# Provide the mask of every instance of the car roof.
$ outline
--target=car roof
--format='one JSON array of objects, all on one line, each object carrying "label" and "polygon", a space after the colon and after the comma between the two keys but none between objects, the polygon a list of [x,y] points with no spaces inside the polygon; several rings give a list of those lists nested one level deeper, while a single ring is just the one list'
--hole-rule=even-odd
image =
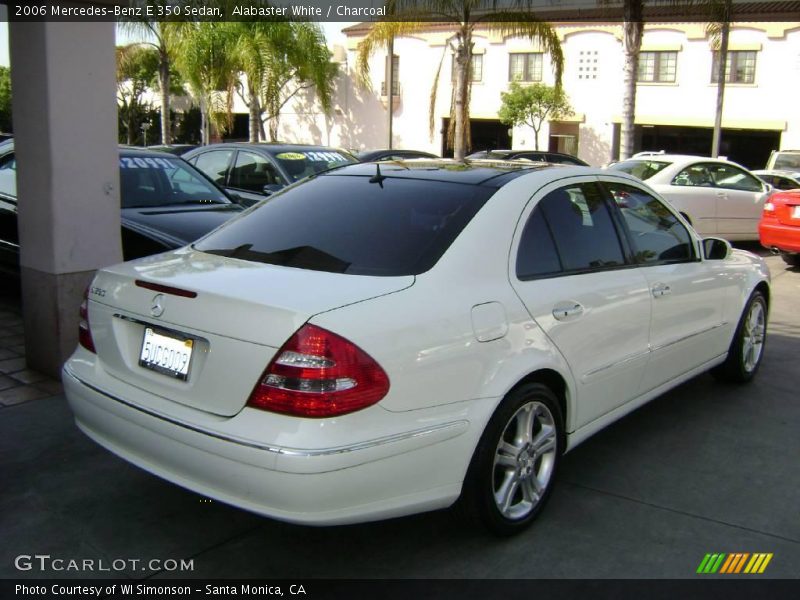
[{"label": "car roof", "polygon": [[128,147],[119,147],[119,155],[122,157],[138,157],[163,158],[167,157],[176,158],[180,158],[175,155],[156,150],[150,150],[142,148]]},{"label": "car roof", "polygon": [[192,151],[193,152],[216,149],[233,148],[251,149],[262,150],[270,152],[298,152],[320,150],[326,150],[347,151],[339,147],[321,145],[277,143],[267,142],[256,143],[244,142],[224,142],[200,146]]},{"label": "car roof", "polygon": [[[172,155],[159,151],[149,150],[144,148],[124,145],[119,145],[118,148],[120,157],[137,157],[164,158],[166,157],[177,158],[179,157]],[[3,143],[0,147],[0,151],[14,151],[14,143],[12,139],[9,143]]]},{"label": "car roof", "polygon": [[800,177],[800,170],[774,169],[760,169],[758,170],[752,170],[751,173],[758,175],[771,175],[787,177],[792,178],[796,178]]},{"label": "car roof", "polygon": [[722,158],[714,158],[706,156],[679,154],[660,154],[648,156],[634,157],[620,161],[616,164],[633,161],[667,162],[674,165],[679,165],[697,162],[705,162],[729,164],[742,168],[746,168],[733,161]]},{"label": "car roof", "polygon": [[516,161],[506,161],[479,159],[466,159],[463,163],[452,159],[414,159],[388,162],[367,162],[339,167],[320,175],[329,176],[375,176],[379,174],[388,178],[414,179],[496,187],[501,187],[511,180],[533,172],[551,169],[567,168],[557,164]]}]

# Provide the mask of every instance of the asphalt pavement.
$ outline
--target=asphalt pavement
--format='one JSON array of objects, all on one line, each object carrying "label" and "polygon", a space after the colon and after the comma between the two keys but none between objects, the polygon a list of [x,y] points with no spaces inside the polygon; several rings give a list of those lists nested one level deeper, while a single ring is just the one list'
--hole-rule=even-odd
[{"label": "asphalt pavement", "polygon": [[[141,471],[94,444],[77,429],[62,394],[0,407],[0,577],[263,578],[669,578],[727,577],[695,574],[706,553],[773,553],[772,560],[760,578],[800,578],[800,327],[800,269],[787,269],[779,257],[768,257],[774,288],[763,367],[754,382],[746,386],[719,385],[709,374],[699,376],[607,428],[567,455],[549,506],[530,530],[512,539],[496,539],[469,527],[445,511],[368,524],[327,528],[302,527],[276,522],[206,499]],[[120,571],[93,572],[15,567],[20,555],[42,555],[69,560],[91,559],[106,566],[127,561]],[[171,560],[192,560],[192,571],[171,570]]]}]

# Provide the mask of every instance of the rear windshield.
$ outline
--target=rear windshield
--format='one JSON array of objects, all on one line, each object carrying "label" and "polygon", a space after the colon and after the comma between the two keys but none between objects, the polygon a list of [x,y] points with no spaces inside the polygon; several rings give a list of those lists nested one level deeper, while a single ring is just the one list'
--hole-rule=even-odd
[{"label": "rear windshield", "polygon": [[133,208],[167,206],[189,204],[230,204],[228,198],[193,167],[180,158],[164,155],[164,157],[129,157],[123,156],[119,158],[122,208]]},{"label": "rear windshield", "polygon": [[329,175],[316,178],[280,193],[195,244],[196,249],[209,253],[252,261],[319,271],[379,276],[415,275],[426,271],[434,265],[470,220],[496,190],[468,184],[382,177],[379,183],[370,177]]},{"label": "rear windshield", "polygon": [[638,159],[636,160],[628,160],[614,164],[608,167],[611,170],[621,171],[629,174],[641,180],[646,180],[653,176],[671,164],[671,163],[664,161]]},{"label": "rear windshield", "polygon": [[327,169],[347,164],[358,162],[353,156],[341,150],[329,150],[321,149],[314,151],[290,151],[276,152],[271,155],[280,163],[293,182],[318,173]]}]

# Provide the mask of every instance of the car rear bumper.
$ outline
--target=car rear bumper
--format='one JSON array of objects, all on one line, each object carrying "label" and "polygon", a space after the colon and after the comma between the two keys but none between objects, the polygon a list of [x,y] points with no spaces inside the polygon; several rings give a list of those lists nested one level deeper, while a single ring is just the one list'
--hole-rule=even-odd
[{"label": "car rear bumper", "polygon": [[[216,429],[189,423],[150,411],[129,398],[120,397],[79,378],[67,362],[62,375],[65,391],[79,428],[97,443],[128,461],[160,477],[218,501],[284,521],[316,525],[333,525],[382,519],[446,507],[457,499],[469,459],[483,428],[482,417],[471,420],[465,406],[450,408],[451,418],[428,419],[431,424],[345,445],[311,448],[280,446],[231,435],[223,426],[234,419],[219,419]],[[270,418],[270,413],[244,408],[245,419]],[[472,402],[480,408],[471,414],[483,414],[485,401]],[[402,417],[397,420],[406,427],[412,422]]]},{"label": "car rear bumper", "polygon": [[775,223],[765,223],[761,222],[759,226],[760,243],[765,247],[770,249],[775,248],[785,252],[800,252],[800,227]]}]

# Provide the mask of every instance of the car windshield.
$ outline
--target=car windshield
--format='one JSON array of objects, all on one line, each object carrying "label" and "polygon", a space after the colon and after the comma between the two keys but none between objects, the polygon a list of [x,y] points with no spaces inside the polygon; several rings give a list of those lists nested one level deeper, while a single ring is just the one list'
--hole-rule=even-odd
[{"label": "car windshield", "polygon": [[120,167],[121,201],[122,208],[134,208],[166,206],[188,204],[229,204],[227,197],[190,165],[181,159],[166,155],[162,157],[138,156],[121,156],[119,162]]},{"label": "car windshield", "polygon": [[638,159],[634,160],[628,160],[616,163],[608,167],[611,170],[621,171],[636,177],[641,180],[647,180],[671,164],[670,162],[655,160]]},{"label": "car windshield", "polygon": [[274,195],[270,201],[257,206],[242,218],[231,222],[194,245],[200,251],[251,261],[319,271],[380,276],[414,275],[427,271],[435,264],[462,230],[496,189],[458,183],[386,177],[376,178],[330,174],[313,179]]},{"label": "car windshield", "polygon": [[272,153],[273,157],[290,177],[293,182],[329,169],[335,167],[358,162],[356,158],[346,152],[338,150],[319,149],[321,150],[281,151]]}]

